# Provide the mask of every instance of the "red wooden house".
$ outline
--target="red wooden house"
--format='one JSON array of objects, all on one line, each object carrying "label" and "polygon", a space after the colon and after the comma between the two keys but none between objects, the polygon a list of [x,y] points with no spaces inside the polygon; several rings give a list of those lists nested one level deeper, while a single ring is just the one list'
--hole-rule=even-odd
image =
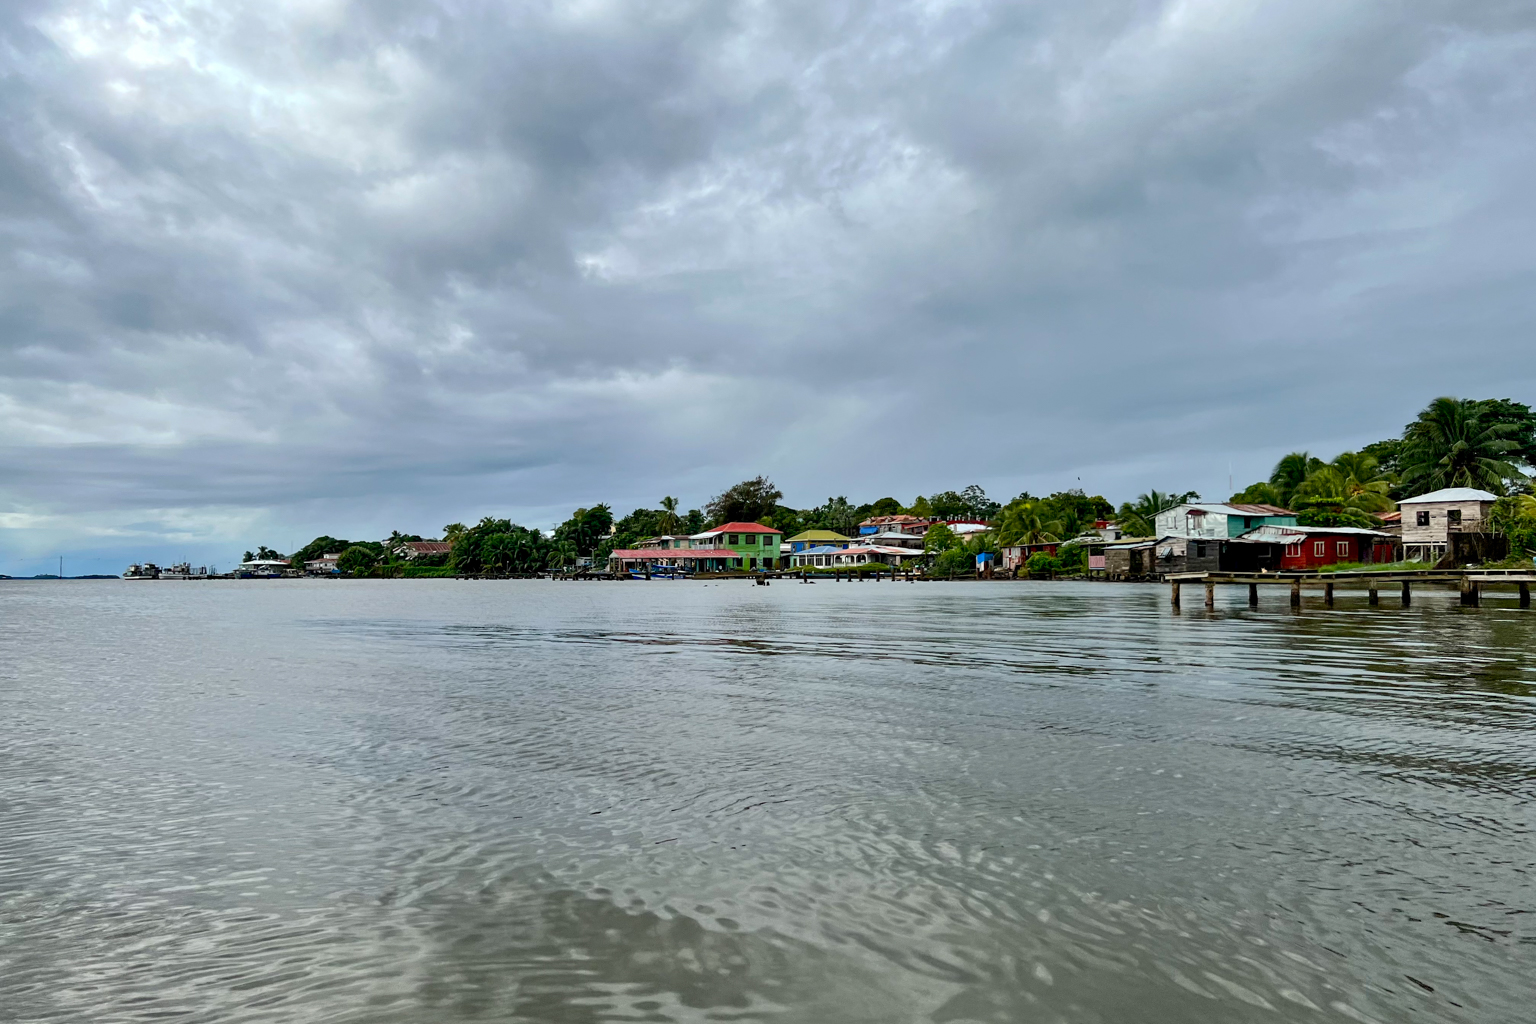
[{"label": "red wooden house", "polygon": [[1380,531],[1347,527],[1269,526],[1258,528],[1242,535],[1241,540],[1273,544],[1279,553],[1278,569],[1282,571],[1302,571],[1339,563],[1381,564],[1395,561],[1396,542],[1390,534]]}]

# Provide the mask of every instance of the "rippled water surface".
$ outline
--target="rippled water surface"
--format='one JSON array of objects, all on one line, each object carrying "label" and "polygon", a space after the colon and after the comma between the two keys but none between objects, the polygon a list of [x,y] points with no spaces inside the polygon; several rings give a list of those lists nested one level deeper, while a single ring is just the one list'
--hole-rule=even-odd
[{"label": "rippled water surface", "polygon": [[1335,609],[1231,606],[1173,612],[1163,588],[1080,584],[592,583],[424,581],[162,583],[0,582],[0,1021],[635,1021],[936,1022],[1529,1021],[1536,995],[1536,614],[1501,596],[1465,610],[1448,593],[1421,594],[1409,610],[1344,593]]}]

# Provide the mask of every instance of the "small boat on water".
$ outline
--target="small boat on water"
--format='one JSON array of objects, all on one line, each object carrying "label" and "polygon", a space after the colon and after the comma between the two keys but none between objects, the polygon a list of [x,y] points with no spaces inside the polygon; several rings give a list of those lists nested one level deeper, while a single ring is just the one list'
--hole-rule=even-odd
[{"label": "small boat on water", "polygon": [[651,564],[648,572],[637,570],[629,570],[629,576],[633,579],[690,579],[691,573],[687,570],[677,566],[658,564]]}]

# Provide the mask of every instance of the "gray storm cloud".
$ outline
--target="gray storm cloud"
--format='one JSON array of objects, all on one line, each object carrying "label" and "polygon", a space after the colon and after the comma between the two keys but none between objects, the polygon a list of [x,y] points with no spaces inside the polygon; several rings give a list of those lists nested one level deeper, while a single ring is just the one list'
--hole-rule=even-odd
[{"label": "gray storm cloud", "polygon": [[892,3],[54,3],[20,0],[0,16],[0,548],[28,554],[68,543],[111,551],[312,534],[420,530],[494,511],[543,526],[573,505],[607,499],[624,510],[674,492],[691,506],[744,474],[771,473],[794,504],[984,483],[996,493],[1082,484],[1118,499],[1150,486],[1222,490],[1229,462],[1247,479],[1291,447],[1338,448],[1390,434],[1436,393],[1531,397],[1536,136],[1536,10],[1530,3]]}]

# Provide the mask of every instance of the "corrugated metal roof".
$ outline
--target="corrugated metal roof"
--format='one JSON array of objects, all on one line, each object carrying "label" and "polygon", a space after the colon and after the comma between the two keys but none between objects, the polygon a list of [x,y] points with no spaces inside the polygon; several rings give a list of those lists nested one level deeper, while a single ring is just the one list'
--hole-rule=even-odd
[{"label": "corrugated metal roof", "polygon": [[1351,527],[1318,527],[1279,525],[1270,524],[1258,527],[1243,534],[1237,539],[1273,543],[1295,543],[1296,541],[1281,539],[1289,537],[1305,538],[1310,536],[1331,535],[1368,536],[1390,539],[1392,535],[1376,530]]},{"label": "corrugated metal roof", "polygon": [[796,542],[822,540],[829,541],[847,541],[853,539],[834,531],[814,529],[804,531],[793,537],[787,538],[788,542]]},{"label": "corrugated metal roof", "polygon": [[1227,507],[1249,515],[1289,515],[1294,514],[1289,510],[1276,506],[1262,503],[1244,504],[1227,503]]},{"label": "corrugated metal roof", "polygon": [[1445,488],[1400,501],[1399,504],[1466,501],[1491,502],[1497,500],[1498,496],[1487,491],[1465,487]]}]

